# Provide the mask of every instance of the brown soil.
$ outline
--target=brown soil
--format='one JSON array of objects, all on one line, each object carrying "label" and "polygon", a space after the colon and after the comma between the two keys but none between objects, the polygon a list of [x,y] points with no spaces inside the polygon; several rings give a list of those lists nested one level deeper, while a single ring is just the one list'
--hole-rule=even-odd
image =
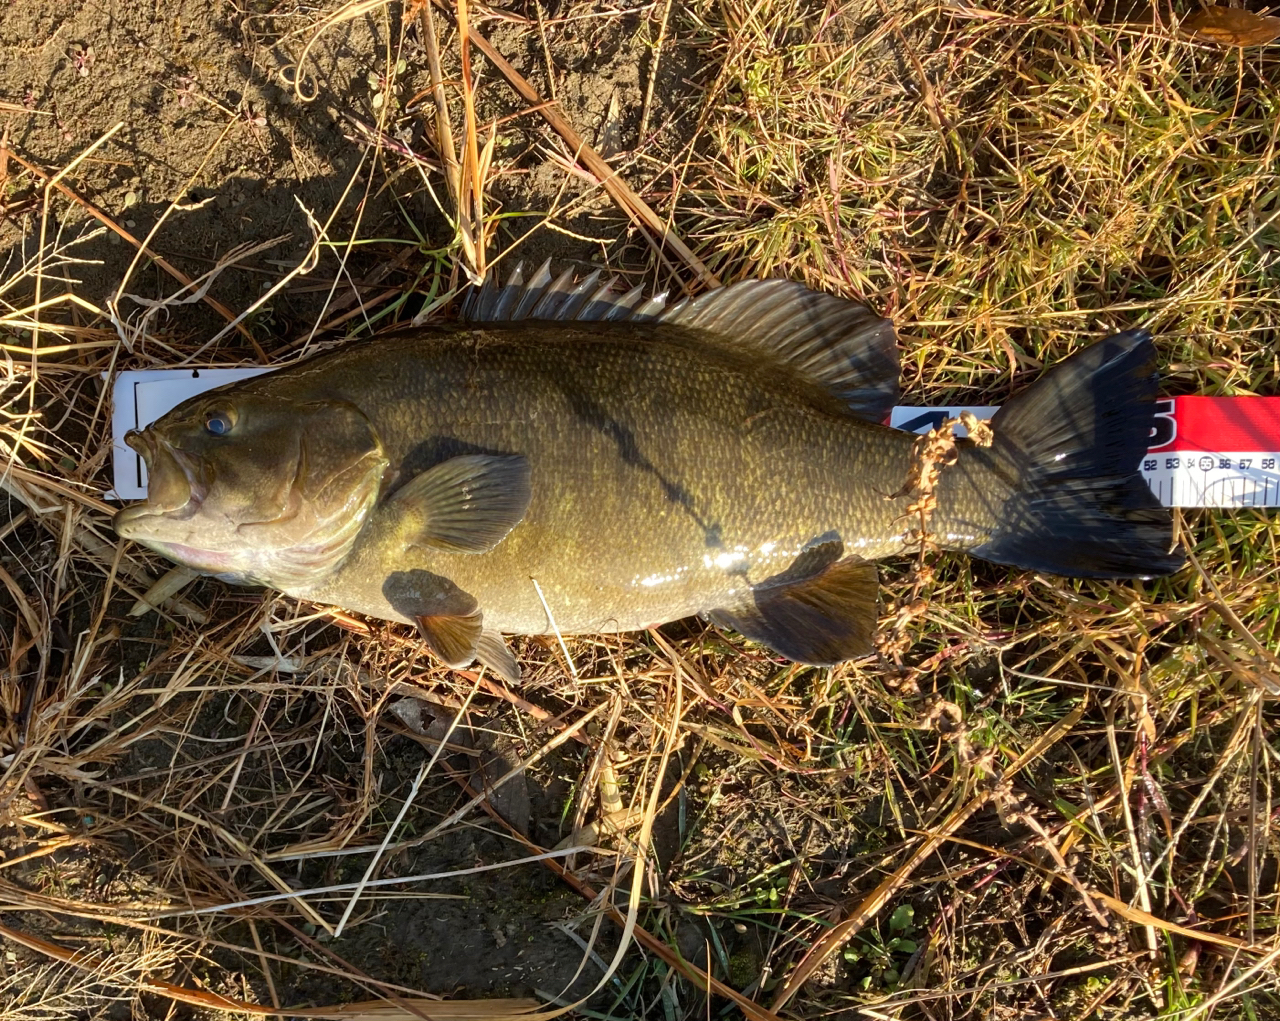
[{"label": "brown soil", "polygon": [[[235,312],[244,309],[312,241],[303,207],[322,220],[337,209],[328,236],[392,239],[434,250],[449,245],[450,230],[419,176],[388,160],[370,170],[359,122],[377,124],[376,83],[394,36],[382,11],[339,25],[322,36],[306,63],[305,81],[318,95],[303,103],[289,86],[305,28],[316,20],[312,8],[290,4],[251,3],[246,12],[193,0],[156,0],[148,4],[87,3],[67,14],[40,0],[15,0],[0,16],[0,98],[33,111],[5,114],[11,149],[51,172],[62,168],[119,122],[123,127],[63,181],[139,239],[147,236],[174,199],[180,203],[152,242],[152,249],[194,277],[236,245],[282,237],[280,243],[219,278],[209,293]],[[536,114],[524,114],[501,132],[490,199],[517,216],[505,222],[494,242],[504,250],[556,208],[559,232],[537,230],[518,247],[521,260],[626,260],[627,221],[602,193],[563,170],[564,146]],[[591,16],[591,9],[566,5],[553,28],[556,98],[585,137],[626,169],[639,125],[647,35],[657,31],[636,15]],[[108,230],[76,246],[77,262],[69,281],[78,295],[98,305],[122,289],[152,300],[174,292],[177,283],[146,261],[125,281],[133,248]],[[664,51],[649,133],[670,139],[670,149],[691,133],[698,56],[671,43]],[[259,316],[256,328],[267,351],[311,328],[324,305],[338,261],[330,257]],[[433,154],[423,126],[422,100],[408,112],[403,107],[430,82],[416,26],[410,27],[387,133],[425,157]],[[495,45],[543,91],[548,91],[546,62],[538,35],[525,25],[497,22],[485,27]],[[477,104],[482,123],[519,112],[523,105],[496,73],[477,57]],[[184,306],[165,326],[176,337],[197,337],[224,324],[206,305]],[[81,207],[58,199],[53,205],[64,240],[100,227]],[[357,250],[346,265],[354,278],[404,251],[390,243]],[[17,253],[24,225],[13,218],[0,222],[0,247]],[[14,210],[31,206],[37,196],[14,180],[5,199]],[[351,298],[339,286],[338,306]]]}]

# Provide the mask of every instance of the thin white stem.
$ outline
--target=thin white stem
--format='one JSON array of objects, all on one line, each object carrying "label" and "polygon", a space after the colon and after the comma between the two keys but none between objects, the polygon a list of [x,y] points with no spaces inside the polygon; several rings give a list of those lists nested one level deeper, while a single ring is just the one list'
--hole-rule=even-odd
[{"label": "thin white stem", "polygon": [[539,584],[535,578],[530,578],[546,613],[552,628],[561,648],[572,677],[575,681],[579,680],[579,675],[570,655],[569,651]]},{"label": "thin white stem", "polygon": [[420,767],[410,790],[393,822],[369,863],[363,876],[351,896],[334,931],[335,938],[341,935],[364,889],[371,884],[371,877],[409,808],[413,803],[423,782],[434,766],[467,709],[479,686],[479,678],[484,675],[482,671],[463,703],[454,716],[443,738],[428,761]]},{"label": "thin white stem", "polygon": [[598,850],[588,845],[580,845],[562,850],[556,850],[509,861],[444,872],[348,883],[300,891],[293,891],[199,908],[164,912],[156,916],[164,918],[206,914],[228,911],[279,901],[352,890],[360,887],[371,888],[407,883],[423,882],[458,877],[524,865],[587,851]]}]

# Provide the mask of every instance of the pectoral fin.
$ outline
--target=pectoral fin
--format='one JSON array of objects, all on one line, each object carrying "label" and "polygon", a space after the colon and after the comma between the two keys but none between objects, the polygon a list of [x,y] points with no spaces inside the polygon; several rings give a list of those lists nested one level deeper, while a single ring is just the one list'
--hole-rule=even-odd
[{"label": "pectoral fin", "polygon": [[405,541],[413,545],[453,553],[482,553],[493,549],[525,516],[531,497],[531,472],[528,460],[520,455],[463,455],[442,462],[416,476],[395,493],[391,502],[401,514]]},{"label": "pectoral fin", "polygon": [[482,633],[482,614],[478,611],[466,615],[444,616],[417,616],[416,620],[421,634],[432,651],[444,664],[453,669],[462,669],[471,665],[476,659]]},{"label": "pectoral fin", "polygon": [[[811,665],[832,665],[872,653],[877,617],[878,583],[876,566],[853,556],[832,562],[807,577],[795,579],[795,569],[753,587],[746,604],[716,609],[707,614],[713,621],[735,629],[792,660]],[[803,554],[796,566],[807,559]],[[810,564],[818,557],[809,557]]]}]

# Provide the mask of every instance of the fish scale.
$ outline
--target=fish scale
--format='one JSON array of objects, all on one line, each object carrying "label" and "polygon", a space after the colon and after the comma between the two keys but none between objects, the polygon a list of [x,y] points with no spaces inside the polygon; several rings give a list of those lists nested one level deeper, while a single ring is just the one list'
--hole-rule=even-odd
[{"label": "fish scale", "polygon": [[[631,630],[719,606],[790,565],[803,546],[827,534],[848,537],[847,549],[871,560],[903,550],[908,497],[890,498],[906,477],[914,438],[851,418],[834,402],[774,364],[735,359],[688,338],[638,337],[621,343],[606,330],[534,323],[519,329],[452,334],[446,342],[412,335],[380,342],[378,360],[398,368],[366,383],[333,355],[332,375],[351,380],[330,390],[331,396],[367,408],[384,443],[398,483],[446,457],[468,452],[523,453],[532,463],[533,499],[526,516],[498,547],[482,556],[389,548],[386,535],[394,523],[375,513],[344,567],[317,586],[294,593],[391,619],[408,619],[385,600],[380,582],[391,569],[428,571],[448,578],[475,596],[491,625],[510,633],[550,633],[554,626],[566,633]],[[285,397],[290,386],[284,378],[260,377],[262,396]]]}]

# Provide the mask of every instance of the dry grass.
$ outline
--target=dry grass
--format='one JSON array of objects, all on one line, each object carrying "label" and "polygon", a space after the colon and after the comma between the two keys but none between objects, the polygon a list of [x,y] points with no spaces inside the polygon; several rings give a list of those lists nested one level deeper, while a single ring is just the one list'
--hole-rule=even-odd
[{"label": "dry grass", "polygon": [[[0,284],[6,363],[3,581],[0,914],[11,941],[0,974],[7,1018],[73,1017],[113,1000],[159,1016],[173,997],[207,1014],[308,1005],[334,1016],[438,1017],[401,970],[333,931],[369,932],[426,894],[472,896],[488,878],[361,886],[408,875],[423,846],[482,835],[486,850],[437,873],[539,856],[582,901],[568,916],[593,986],[620,943],[607,915],[639,929],[589,1016],[863,1016],[871,1018],[1280,1017],[1273,787],[1280,558],[1271,514],[1192,512],[1180,524],[1195,561],[1174,579],[1142,584],[1068,582],[951,558],[885,567],[885,654],[831,671],[782,666],[735,636],[681,624],[647,635],[521,644],[523,690],[435,667],[407,632],[208,582],[169,588],[158,611],[129,612],[169,567],[114,538],[101,500],[110,433],[97,373],[189,357],[255,360],[249,341],[230,334],[209,351],[171,322],[126,349],[117,323],[64,282],[77,250],[52,217],[78,210],[73,173],[59,191],[13,207],[42,249]],[[321,282],[337,302],[316,326],[366,329],[432,312],[511,242],[509,213],[486,197],[493,182],[521,173],[530,140],[566,170],[545,234],[587,210],[609,235],[606,259],[669,285],[774,273],[868,300],[898,320],[911,399],[1000,401],[1041,367],[1116,326],[1143,325],[1155,332],[1171,391],[1280,393],[1276,324],[1279,70],[1272,49],[1228,50],[1180,38],[1165,11],[1111,19],[1073,3],[694,3],[625,15],[610,7],[469,12],[473,29],[525,32],[543,63],[523,70],[536,89],[570,31],[645,33],[701,66],[694,104],[656,90],[650,136],[615,160],[630,184],[601,191],[587,145],[537,128],[538,104],[507,91],[476,51],[461,74],[455,13],[435,10],[440,56],[406,70],[427,106],[365,110],[368,171],[348,190],[427,189],[458,226],[447,245],[381,243],[357,304],[343,304],[360,230],[314,210]],[[254,26],[296,56],[323,28],[392,14],[371,2]],[[550,814],[534,830],[566,838],[558,853],[503,828],[523,788]],[[420,158],[393,139],[406,117],[426,118],[439,149]],[[43,196],[44,181],[13,156],[2,163],[16,194]],[[252,334],[271,361],[292,357],[319,329],[295,339]],[[497,773],[471,768],[489,749],[497,731],[509,753]],[[520,938],[548,939],[532,906]],[[400,49],[377,54],[392,79]],[[427,23],[413,12],[390,40]],[[489,125],[492,108],[523,115]]]}]

